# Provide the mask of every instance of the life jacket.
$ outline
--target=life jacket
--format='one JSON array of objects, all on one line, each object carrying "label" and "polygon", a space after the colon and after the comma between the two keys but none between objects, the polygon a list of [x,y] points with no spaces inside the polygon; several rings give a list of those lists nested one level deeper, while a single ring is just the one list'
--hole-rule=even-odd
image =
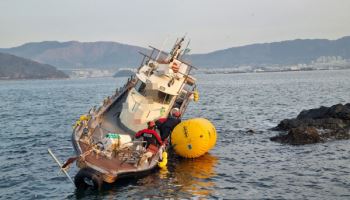
[{"label": "life jacket", "polygon": [[[162,141],[163,141],[168,138],[171,133],[176,126],[177,125],[181,122],[181,119],[173,117],[169,117],[164,120],[161,120],[164,122],[159,126],[157,125],[158,129],[159,128],[161,136]],[[162,118],[157,121],[164,119],[165,118]],[[157,122],[155,123],[157,124]]]},{"label": "life jacket", "polygon": [[151,144],[158,146],[159,146],[163,143],[162,142],[161,138],[155,130],[147,129],[143,129],[136,133],[135,137],[138,138],[142,136],[144,141],[146,141],[146,148]]},{"label": "life jacket", "polygon": [[160,129],[160,128],[167,120],[167,118],[162,118],[158,119],[155,123],[158,129]]}]

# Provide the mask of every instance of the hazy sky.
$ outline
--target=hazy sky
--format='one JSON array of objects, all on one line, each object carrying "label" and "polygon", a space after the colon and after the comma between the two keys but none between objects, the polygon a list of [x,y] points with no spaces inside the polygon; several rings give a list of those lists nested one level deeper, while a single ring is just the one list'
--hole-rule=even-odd
[{"label": "hazy sky", "polygon": [[187,33],[191,40],[191,48],[193,52],[206,52],[224,48],[254,43],[270,42],[300,38],[321,38],[334,39],[350,34],[350,0],[344,0],[170,0],[85,0],[0,0],[0,47],[12,47],[28,42],[50,40],[67,41],[71,40],[88,41],[112,41],[143,46],[145,47],[149,44],[161,46],[165,38],[169,37],[169,46],[173,41],[175,37]]}]

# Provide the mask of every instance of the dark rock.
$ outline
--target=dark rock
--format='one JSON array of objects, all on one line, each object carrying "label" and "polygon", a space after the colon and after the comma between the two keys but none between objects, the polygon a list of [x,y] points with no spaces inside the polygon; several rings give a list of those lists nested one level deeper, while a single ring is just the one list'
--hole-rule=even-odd
[{"label": "dark rock", "polygon": [[291,144],[295,145],[300,144],[307,144],[320,142],[325,141],[332,139],[350,139],[350,103],[344,105],[340,104],[337,104],[330,107],[321,107],[316,109],[304,110],[295,118],[291,119],[285,119],[280,122],[277,127],[276,127],[271,130],[284,131],[288,131],[288,135],[280,135],[270,138],[273,141]]},{"label": "dark rock", "polygon": [[246,133],[251,134],[253,134],[257,132],[255,130],[250,128],[250,129],[247,130]]},{"label": "dark rock", "polygon": [[335,118],[347,120],[350,120],[350,108],[349,104],[344,105],[340,104],[337,104],[330,107],[326,107],[322,106],[320,108],[307,110],[303,110],[297,117],[297,119],[302,119],[300,120],[307,119],[316,119]]},{"label": "dark rock", "polygon": [[298,145],[309,144],[320,142],[321,142],[321,138],[316,128],[312,127],[300,127],[296,128],[292,128],[291,131],[290,129],[287,135],[281,135],[270,138],[272,142],[273,141],[274,141],[282,143],[286,143],[294,145]]},{"label": "dark rock", "polygon": [[350,127],[346,127],[348,128],[343,128],[332,130],[327,129],[322,131],[324,132],[321,135],[321,136],[324,141],[331,140],[341,140],[350,139]]}]

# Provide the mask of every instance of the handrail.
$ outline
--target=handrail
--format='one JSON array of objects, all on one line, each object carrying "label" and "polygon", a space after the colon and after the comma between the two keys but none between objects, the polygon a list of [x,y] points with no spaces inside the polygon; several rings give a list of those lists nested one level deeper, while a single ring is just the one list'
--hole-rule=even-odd
[{"label": "handrail", "polygon": [[[198,68],[195,67],[187,62],[184,61],[180,59],[175,59],[181,63],[186,64],[188,66],[197,70]],[[151,60],[156,61],[154,62],[158,62],[156,59],[151,56],[150,56],[139,51],[137,52],[144,56],[150,59]]]}]

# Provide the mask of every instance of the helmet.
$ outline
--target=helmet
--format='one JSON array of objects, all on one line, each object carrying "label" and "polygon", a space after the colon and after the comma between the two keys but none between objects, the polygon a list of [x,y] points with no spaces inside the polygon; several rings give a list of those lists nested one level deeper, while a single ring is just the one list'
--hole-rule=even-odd
[{"label": "helmet", "polygon": [[179,111],[177,111],[172,114],[172,115],[177,118],[179,118],[181,116],[181,112]]},{"label": "helmet", "polygon": [[155,122],[154,121],[150,121],[147,123],[149,128],[153,128],[155,126]]},{"label": "helmet", "polygon": [[174,108],[171,110],[171,114],[173,117],[177,117],[177,118],[181,116],[181,111],[180,113],[179,108]]}]

